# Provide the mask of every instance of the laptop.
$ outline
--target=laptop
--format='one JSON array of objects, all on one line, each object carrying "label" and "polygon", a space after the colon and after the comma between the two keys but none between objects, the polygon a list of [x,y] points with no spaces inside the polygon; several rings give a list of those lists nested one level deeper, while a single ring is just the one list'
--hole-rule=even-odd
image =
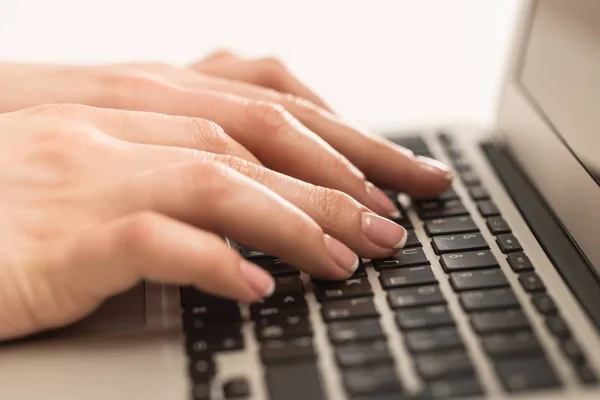
[{"label": "laptop", "polygon": [[316,281],[263,252],[236,244],[242,254],[272,273],[278,282],[275,296],[251,305],[222,300],[190,288],[145,284],[106,302],[96,313],[71,327],[0,346],[0,392],[5,399],[181,399],[362,400],[467,398],[498,399],[600,399],[600,159],[595,151],[600,150],[600,2],[596,0],[540,0],[523,2],[494,130],[455,127],[441,127],[387,135],[394,141],[421,155],[433,157],[452,165],[458,174],[451,190],[434,199],[411,201],[405,195],[387,191],[403,212],[397,221],[409,230],[407,246],[390,259],[364,261],[353,277],[343,282]]}]

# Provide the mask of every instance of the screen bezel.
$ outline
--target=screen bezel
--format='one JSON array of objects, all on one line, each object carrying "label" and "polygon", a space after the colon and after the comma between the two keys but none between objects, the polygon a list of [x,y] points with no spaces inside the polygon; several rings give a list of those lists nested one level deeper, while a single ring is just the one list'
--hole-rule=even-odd
[{"label": "screen bezel", "polygon": [[507,147],[547,202],[571,237],[591,264],[595,266],[596,272],[600,277],[600,248],[596,238],[600,237],[600,210],[596,211],[600,202],[600,187],[564,142],[560,133],[528,94],[520,79],[530,34],[533,24],[537,3],[545,0],[529,0],[522,3],[515,31],[512,53],[510,57],[497,115],[497,125],[499,129],[499,138]]}]

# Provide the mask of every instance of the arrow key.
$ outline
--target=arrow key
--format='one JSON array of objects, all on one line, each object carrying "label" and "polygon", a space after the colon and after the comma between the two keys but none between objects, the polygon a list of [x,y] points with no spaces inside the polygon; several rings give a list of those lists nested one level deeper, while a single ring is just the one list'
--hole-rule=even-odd
[{"label": "arrow key", "polygon": [[321,302],[330,300],[357,297],[372,296],[373,292],[370,283],[366,277],[361,277],[357,278],[351,278],[344,281],[332,282],[328,282],[320,281],[315,283],[314,291],[317,298]]},{"label": "arrow key", "polygon": [[295,293],[284,294],[274,295],[269,298],[260,300],[257,302],[250,305],[250,314],[252,319],[255,320],[265,317],[269,317],[291,315],[304,315],[308,314],[308,306],[303,294]]},{"label": "arrow key", "polygon": [[260,342],[267,340],[298,337],[311,336],[313,332],[309,321],[306,316],[292,315],[281,317],[267,317],[256,320],[255,331],[257,338]]}]

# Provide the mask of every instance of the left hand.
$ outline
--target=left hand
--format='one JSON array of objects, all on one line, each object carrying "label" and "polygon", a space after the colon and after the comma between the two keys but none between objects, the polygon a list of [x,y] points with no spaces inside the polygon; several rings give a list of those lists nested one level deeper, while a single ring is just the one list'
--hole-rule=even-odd
[{"label": "left hand", "polygon": [[[451,176],[447,167],[437,161],[415,156],[409,151],[382,138],[370,135],[350,125],[329,110],[324,102],[290,73],[281,63],[273,59],[245,60],[226,52],[219,52],[187,68],[163,64],[124,64],[97,66],[0,65],[0,90],[11,95],[0,98],[0,112],[20,109],[46,103],[79,103],[108,108],[148,111],[166,114],[198,117],[214,121],[222,127],[228,135],[252,153],[257,161],[272,169],[310,183],[343,191],[367,207],[383,215],[394,215],[397,211],[387,197],[372,185],[398,190],[414,197],[431,197],[443,192],[449,185]],[[153,132],[147,136],[147,143],[164,145],[174,141],[161,132]],[[183,146],[196,149],[206,139],[196,138]]]}]

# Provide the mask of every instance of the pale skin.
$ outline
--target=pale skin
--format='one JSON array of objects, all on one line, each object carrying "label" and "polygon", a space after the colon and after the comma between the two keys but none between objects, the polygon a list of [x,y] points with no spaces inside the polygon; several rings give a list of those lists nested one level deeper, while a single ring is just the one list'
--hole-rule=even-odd
[{"label": "pale skin", "polygon": [[260,268],[244,260],[221,239],[225,236],[254,248],[262,249],[307,273],[329,279],[343,279],[352,274],[359,257],[378,258],[392,255],[405,241],[406,230],[386,218],[397,213],[395,206],[376,186],[388,187],[418,197],[433,197],[448,188],[452,173],[442,163],[413,156],[409,151],[349,125],[275,59],[251,60],[221,51],[187,68],[160,64],[74,66],[0,64],[0,93],[0,123],[0,334],[0,341],[70,324],[91,312],[107,297],[122,292],[143,280],[193,286],[216,295],[249,302],[271,295],[273,279]]}]

